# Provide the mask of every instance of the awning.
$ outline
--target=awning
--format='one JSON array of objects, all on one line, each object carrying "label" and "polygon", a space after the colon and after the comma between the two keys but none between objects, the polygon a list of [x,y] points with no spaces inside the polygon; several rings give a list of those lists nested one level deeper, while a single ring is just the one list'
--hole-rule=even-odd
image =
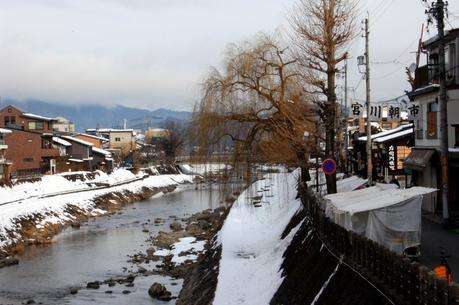
[{"label": "awning", "polygon": [[422,170],[426,168],[427,164],[428,163],[435,152],[435,150],[433,149],[418,149],[414,148],[409,155],[405,158],[404,163],[404,167],[408,169],[418,170]]}]

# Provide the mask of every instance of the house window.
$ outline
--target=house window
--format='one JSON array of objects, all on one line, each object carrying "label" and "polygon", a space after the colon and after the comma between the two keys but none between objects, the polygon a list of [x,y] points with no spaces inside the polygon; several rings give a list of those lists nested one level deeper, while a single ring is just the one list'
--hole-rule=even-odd
[{"label": "house window", "polygon": [[14,116],[5,116],[4,119],[4,124],[5,126],[14,125],[16,124],[16,117]]},{"label": "house window", "polygon": [[438,137],[437,115],[438,109],[438,104],[439,103],[435,102],[433,103],[429,103],[428,105],[427,118],[427,125],[426,138],[429,139],[437,139]]},{"label": "house window", "polygon": [[121,138],[120,137],[116,137],[115,140],[115,142],[120,142],[121,140]]},{"label": "house window", "polygon": [[455,77],[456,59],[456,47],[454,43],[447,45],[445,51],[445,57],[446,77],[447,81],[454,81]]},{"label": "house window", "polygon": [[397,146],[397,168],[399,169],[403,169],[404,167],[403,163],[406,158],[411,152],[411,148],[406,146]]},{"label": "house window", "polygon": [[429,79],[430,79],[432,83],[438,83],[439,67],[439,59],[438,54],[437,54],[433,53],[435,54],[430,54],[428,59],[429,71]]},{"label": "house window", "polygon": [[43,130],[43,122],[36,122],[32,121],[28,123],[28,126],[29,130]]},{"label": "house window", "polygon": [[453,125],[453,126],[455,130],[455,142],[454,146],[457,147],[459,147],[459,125]]}]

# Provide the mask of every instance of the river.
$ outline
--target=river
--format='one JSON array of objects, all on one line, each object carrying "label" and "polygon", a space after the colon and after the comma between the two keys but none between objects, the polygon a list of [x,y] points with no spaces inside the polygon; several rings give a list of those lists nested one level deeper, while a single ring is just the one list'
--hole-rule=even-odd
[{"label": "river", "polygon": [[[47,246],[29,246],[23,255],[19,256],[20,261],[19,265],[0,269],[0,304],[23,304],[32,299],[39,304],[166,304],[148,297],[147,289],[155,282],[162,282],[176,296],[181,288],[182,281],[160,276],[136,277],[133,288],[120,284],[109,288],[106,284],[97,290],[85,288],[88,281],[101,281],[111,278],[125,277],[137,268],[127,262],[128,256],[145,250],[152,245],[146,241],[149,236],[157,234],[160,230],[167,231],[172,220],[170,216],[174,215],[181,218],[206,209],[213,209],[222,204],[220,192],[216,189],[209,188],[198,190],[188,188],[145,201],[127,205],[115,215],[92,218],[78,229],[68,228],[55,237],[55,242]],[[158,217],[165,219],[165,223],[158,226],[152,221]],[[71,288],[79,288],[78,294],[70,294]],[[148,228],[149,234],[142,231]],[[155,261],[150,266],[154,268]],[[106,293],[108,289],[113,293]],[[175,304],[172,300],[169,304]]]}]

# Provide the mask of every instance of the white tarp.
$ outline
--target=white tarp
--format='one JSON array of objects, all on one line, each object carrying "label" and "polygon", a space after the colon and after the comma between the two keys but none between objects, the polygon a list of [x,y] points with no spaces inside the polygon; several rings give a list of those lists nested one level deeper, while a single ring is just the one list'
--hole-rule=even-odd
[{"label": "white tarp", "polygon": [[368,179],[364,179],[357,176],[352,176],[347,178],[340,180],[337,181],[337,192],[339,193],[343,192],[347,192],[355,190],[363,186],[367,183]]},{"label": "white tarp", "polygon": [[326,215],[333,221],[348,230],[353,231],[377,242],[398,253],[402,253],[405,248],[413,246],[419,245],[420,241],[421,227],[421,215],[422,195],[437,191],[431,188],[417,187],[406,189],[400,189],[396,186],[392,184],[377,184],[376,186],[356,191],[329,195],[325,196],[326,202]]}]

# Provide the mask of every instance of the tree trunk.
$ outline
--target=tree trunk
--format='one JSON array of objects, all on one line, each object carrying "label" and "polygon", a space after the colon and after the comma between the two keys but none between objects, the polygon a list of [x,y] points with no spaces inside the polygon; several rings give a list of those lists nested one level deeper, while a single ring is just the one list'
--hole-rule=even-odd
[{"label": "tree trunk", "polygon": [[297,156],[299,163],[301,171],[301,175],[300,180],[303,185],[306,185],[307,182],[311,180],[309,172],[308,160],[306,160],[306,154],[303,148],[302,150],[297,151]]}]

